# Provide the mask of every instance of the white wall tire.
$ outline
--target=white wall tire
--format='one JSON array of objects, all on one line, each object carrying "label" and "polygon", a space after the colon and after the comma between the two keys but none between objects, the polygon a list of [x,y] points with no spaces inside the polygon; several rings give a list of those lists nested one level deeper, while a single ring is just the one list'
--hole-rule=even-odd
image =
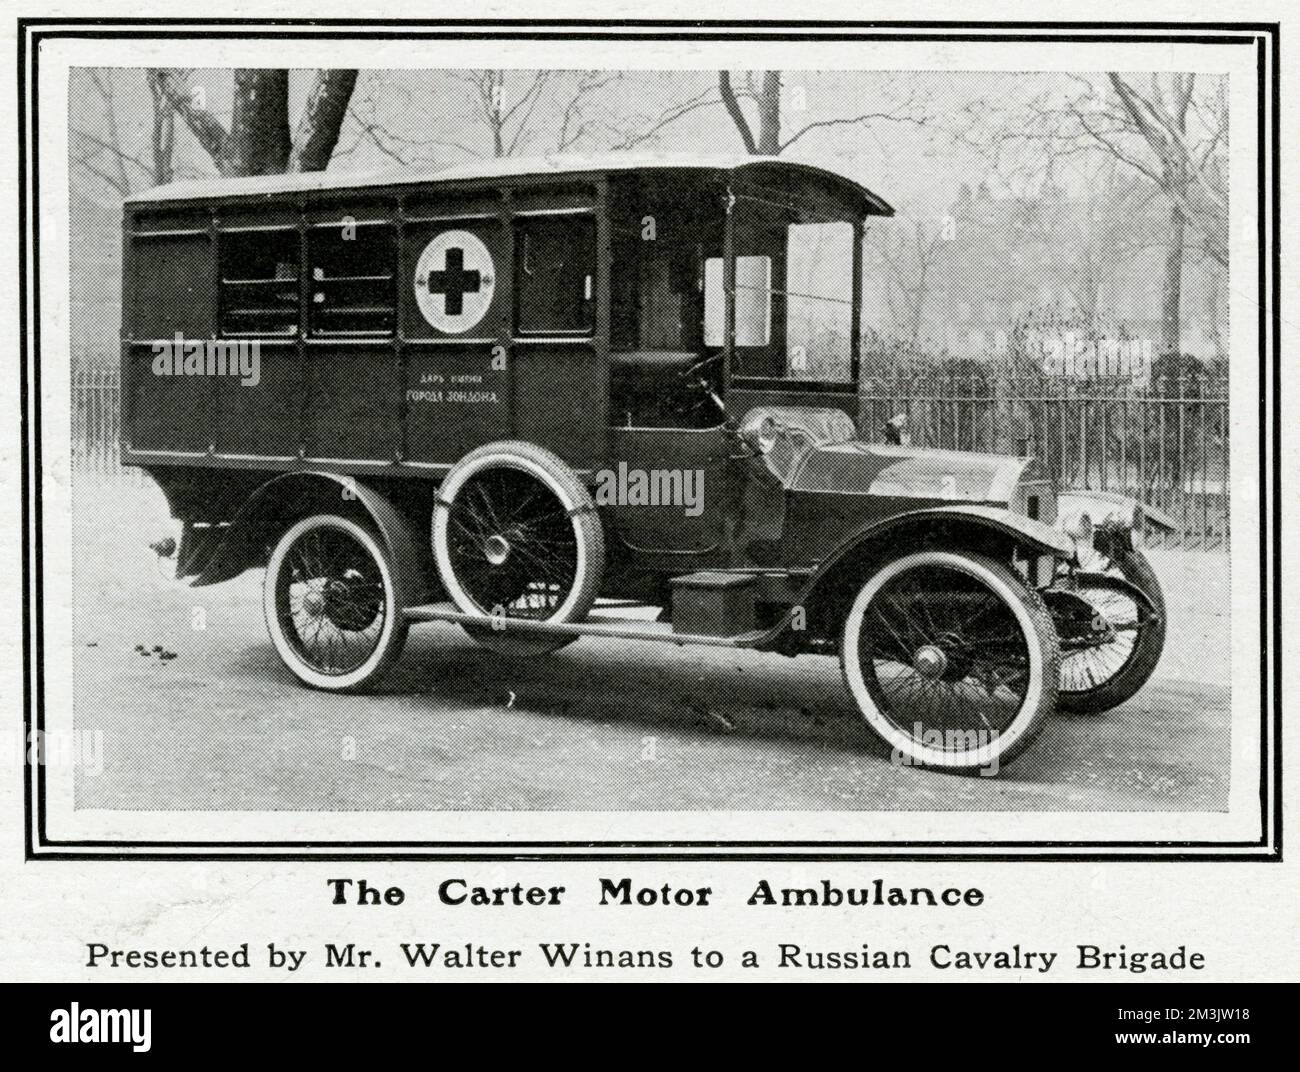
[{"label": "white wall tire", "polygon": [[491,627],[494,619],[524,618],[535,621],[566,623],[584,619],[599,593],[604,567],[604,533],[589,491],[556,455],[531,443],[503,442],[477,448],[454,465],[440,487],[433,511],[431,543],[443,589],[461,612],[485,619],[484,627],[467,626],[467,631],[485,646],[509,655],[530,656],[550,652],[570,642],[572,638],[522,635]]},{"label": "white wall tire", "polygon": [[[385,673],[400,654],[408,628],[397,593],[392,564],[375,533],[349,517],[321,513],[299,520],[280,537],[269,559],[264,582],[263,607],[271,641],[282,661],[304,684],[327,691],[354,692],[369,688]],[[312,551],[313,541],[316,547],[334,548],[335,561],[324,561],[327,555]]]},{"label": "white wall tire", "polygon": [[1005,565],[984,556],[936,550],[905,555],[884,565],[866,580],[850,607],[841,638],[841,661],[846,684],[864,720],[900,763],[966,773],[996,773],[1030,745],[1055,707],[1060,657],[1054,626],[1040,597]]}]

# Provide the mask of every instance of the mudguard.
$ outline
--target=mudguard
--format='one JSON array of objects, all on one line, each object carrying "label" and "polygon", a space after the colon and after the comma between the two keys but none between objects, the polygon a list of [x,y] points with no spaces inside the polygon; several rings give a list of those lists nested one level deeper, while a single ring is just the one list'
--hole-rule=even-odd
[{"label": "mudguard", "polygon": [[323,471],[307,471],[280,475],[260,486],[243,505],[228,526],[221,541],[199,573],[189,583],[197,588],[233,578],[263,561],[263,550],[268,539],[280,535],[278,529],[290,516],[300,517],[314,508],[338,510],[336,503],[348,503],[361,507],[374,524],[393,563],[394,578],[404,605],[408,606],[427,601],[430,589],[424,534],[381,493],[349,476]]},{"label": "mudguard", "polygon": [[1162,613],[1161,608],[1148,592],[1125,578],[1113,575],[1087,572],[1078,572],[1073,575],[1074,586],[1082,588],[1108,588],[1127,596],[1151,614],[1157,616]]},{"label": "mudguard", "polygon": [[919,522],[953,520],[971,522],[1003,537],[1008,537],[1034,553],[1074,558],[1076,544],[1071,537],[1044,523],[1010,512],[1003,508],[966,504],[954,504],[911,511],[857,529],[814,569],[802,586],[798,597],[783,616],[749,646],[761,650],[784,650],[782,644],[790,635],[790,626],[796,612],[813,604],[819,597],[818,589],[840,563],[865,542],[888,536],[890,532]]},{"label": "mudguard", "polygon": [[1171,516],[1155,507],[1116,493],[1082,489],[1072,489],[1061,492],[1058,499],[1057,527],[1063,529],[1076,524],[1085,512],[1095,527],[1109,526],[1141,532],[1146,524],[1170,532],[1176,531],[1177,523]]},{"label": "mudguard", "polygon": [[844,559],[863,543],[887,535],[894,530],[920,522],[931,522],[955,519],[970,522],[1013,540],[1034,553],[1070,558],[1075,556],[1075,541],[1063,532],[1043,523],[1001,508],[969,504],[955,504],[906,512],[856,530],[816,567],[803,590],[801,602],[809,598],[821,582]]},{"label": "mudguard", "polygon": [[1010,537],[1040,553],[1047,553],[1070,558],[1075,554],[1075,541],[1057,528],[1000,507],[974,504],[954,504],[949,506],[937,506],[898,514],[855,531],[823,562],[818,572],[827,569],[864,540],[887,533],[891,529],[921,521],[940,521],[953,518],[968,520]]}]

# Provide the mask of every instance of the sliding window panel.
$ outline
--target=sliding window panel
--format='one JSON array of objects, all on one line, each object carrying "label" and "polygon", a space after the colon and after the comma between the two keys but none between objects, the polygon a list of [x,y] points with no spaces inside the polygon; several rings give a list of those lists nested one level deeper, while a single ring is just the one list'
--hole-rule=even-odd
[{"label": "sliding window panel", "polygon": [[371,342],[311,341],[306,348],[308,386],[304,411],[306,456],[319,460],[392,462],[400,450],[400,428],[397,421],[394,389],[395,363],[392,344]]},{"label": "sliding window panel", "polygon": [[302,409],[301,368],[298,346],[294,341],[239,340],[240,350],[229,352],[236,340],[226,340],[227,351],[218,383],[214,433],[217,453],[250,457],[293,458],[297,456],[301,439],[299,423]]}]

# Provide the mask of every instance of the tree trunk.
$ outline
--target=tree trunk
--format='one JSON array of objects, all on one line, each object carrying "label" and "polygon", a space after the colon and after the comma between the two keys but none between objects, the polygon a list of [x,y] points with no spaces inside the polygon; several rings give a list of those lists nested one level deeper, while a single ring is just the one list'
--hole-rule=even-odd
[{"label": "tree trunk", "polygon": [[[325,169],[332,155],[358,78],[356,70],[328,70],[319,72],[299,123],[296,142],[290,137],[288,69],[236,69],[231,120],[229,132],[207,107],[200,87],[189,87],[187,73],[158,68],[150,73],[150,84],[159,106],[178,114],[212,160],[220,175],[240,177]],[[164,125],[155,124],[155,144],[165,148],[170,169],[172,123],[169,115]]]},{"label": "tree trunk", "polygon": [[779,155],[781,151],[780,135],[781,131],[781,73],[777,71],[764,71],[761,89],[756,94],[751,88],[742,95],[756,99],[759,113],[759,134],[755,136],[740,104],[740,97],[733,88],[729,71],[719,71],[719,86],[721,98],[741,137],[747,152],[752,155]]},{"label": "tree trunk", "polygon": [[502,158],[506,155],[504,134],[506,121],[504,102],[506,71],[489,71],[488,76],[486,100],[489,125],[492,133],[494,158]]},{"label": "tree trunk", "polygon": [[293,148],[288,170],[294,172],[319,171],[326,169],[337,142],[357,80],[357,70],[320,70],[304,107],[293,140]]},{"label": "tree trunk", "polygon": [[209,155],[220,174],[226,174],[227,133],[221,123],[206,107],[201,105],[189,86],[185,75],[170,69],[156,69],[153,73],[157,89],[174,112],[180,116],[201,146]]},{"label": "tree trunk", "polygon": [[779,71],[766,71],[764,75],[759,105],[760,121],[760,132],[758,142],[758,153],[764,155],[779,155],[781,148],[780,140],[781,128],[781,75]]},{"label": "tree trunk", "polygon": [[1162,306],[1160,354],[1181,354],[1181,288],[1184,253],[1186,221],[1180,208],[1175,204],[1172,208],[1168,243],[1165,258],[1162,292]]},{"label": "tree trunk", "polygon": [[222,175],[247,176],[284,173],[289,163],[291,148],[288,108],[288,71],[284,69],[240,69],[235,72],[234,103],[230,130],[224,154],[224,166],[218,165]]},{"label": "tree trunk", "polygon": [[174,177],[174,147],[175,113],[168,101],[160,79],[160,72],[151,69],[146,75],[153,102],[153,113],[151,138],[153,181],[159,185],[170,183]]},{"label": "tree trunk", "polygon": [[719,72],[719,82],[720,92],[723,102],[739,133],[747,151],[751,154],[757,153],[757,146],[731,83],[729,71],[724,70]]}]

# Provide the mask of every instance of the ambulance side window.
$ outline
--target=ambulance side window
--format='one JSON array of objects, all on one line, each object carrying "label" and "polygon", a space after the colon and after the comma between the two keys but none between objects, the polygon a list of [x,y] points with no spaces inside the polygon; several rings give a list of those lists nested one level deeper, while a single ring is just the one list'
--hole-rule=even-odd
[{"label": "ambulance side window", "polygon": [[224,232],[220,236],[220,264],[219,323],[222,336],[291,336],[297,333],[299,320],[299,235],[297,229]]},{"label": "ambulance side window", "polygon": [[515,255],[516,329],[520,335],[590,334],[594,328],[595,298],[595,223],[590,213],[517,218],[515,225]]},{"label": "ambulance side window", "polygon": [[310,333],[315,336],[347,336],[392,335],[396,319],[396,236],[394,226],[386,223],[354,223],[350,226],[331,225],[314,228],[309,237],[310,276],[309,317]]}]

